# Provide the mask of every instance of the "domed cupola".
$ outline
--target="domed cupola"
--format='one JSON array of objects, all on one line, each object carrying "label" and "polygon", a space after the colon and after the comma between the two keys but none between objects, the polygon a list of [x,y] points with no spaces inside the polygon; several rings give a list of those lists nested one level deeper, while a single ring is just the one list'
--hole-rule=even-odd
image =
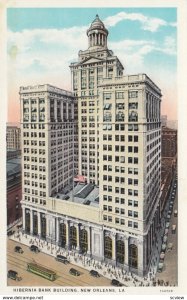
[{"label": "domed cupola", "polygon": [[107,41],[108,31],[105,27],[103,23],[100,19],[98,15],[97,14],[94,20],[91,24],[90,28],[87,30],[88,42],[89,43],[88,45],[89,49],[97,48],[99,47],[103,48],[107,48]]}]

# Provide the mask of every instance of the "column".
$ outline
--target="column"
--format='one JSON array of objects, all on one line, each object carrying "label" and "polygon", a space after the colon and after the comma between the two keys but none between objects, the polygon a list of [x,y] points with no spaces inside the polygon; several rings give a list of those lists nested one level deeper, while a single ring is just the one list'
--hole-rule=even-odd
[{"label": "column", "polygon": [[112,259],[116,264],[116,234],[113,234],[112,237]]},{"label": "column", "polygon": [[88,227],[87,234],[88,232],[88,247],[87,254],[91,254],[91,227]]},{"label": "column", "polygon": [[57,101],[58,100],[54,99],[54,119],[57,120]]},{"label": "column", "polygon": [[99,32],[99,45],[101,45],[101,34]]},{"label": "column", "polygon": [[66,225],[66,248],[69,249],[69,241],[70,243],[69,238],[69,223],[67,220]]},{"label": "column", "polygon": [[80,244],[79,233],[79,224],[77,224],[75,225],[77,232],[77,245],[76,250],[78,250],[79,252],[80,248]]},{"label": "column", "polygon": [[25,230],[25,209],[22,205],[22,222],[23,228],[22,226],[24,232]]},{"label": "column", "polygon": [[59,220],[57,216],[56,221],[56,245],[60,244],[59,243]]},{"label": "column", "polygon": [[46,238],[49,238],[49,224],[48,215],[46,215]]},{"label": "column", "polygon": [[41,215],[39,211],[37,216],[38,218],[38,235],[40,239],[41,236]]},{"label": "column", "polygon": [[125,246],[125,265],[128,266],[129,264],[129,238],[127,237],[126,236],[124,240]]},{"label": "column", "polygon": [[143,262],[144,264],[143,257],[143,241],[139,240],[138,241],[138,246],[137,244],[138,250],[138,275],[140,276],[144,276],[145,271],[144,269],[144,265]]},{"label": "column", "polygon": [[33,211],[34,210],[30,209],[30,234],[33,235]]}]

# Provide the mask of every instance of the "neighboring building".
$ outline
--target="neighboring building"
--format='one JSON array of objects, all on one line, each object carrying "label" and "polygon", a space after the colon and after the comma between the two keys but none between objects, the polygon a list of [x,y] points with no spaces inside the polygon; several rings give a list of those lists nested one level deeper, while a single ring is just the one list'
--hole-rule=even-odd
[{"label": "neighboring building", "polygon": [[23,178],[23,198],[31,203],[45,205],[48,197],[56,195],[59,192],[72,189],[73,185],[73,178],[77,168],[77,124],[77,104],[71,93],[47,84],[30,87],[20,87],[21,105],[21,113],[22,139],[23,143],[22,150]]},{"label": "neighboring building", "polygon": [[167,123],[167,127],[173,129],[177,130],[178,128],[178,121],[176,120],[168,120]]},{"label": "neighboring building", "polygon": [[12,158],[17,158],[21,156],[21,149],[17,150],[15,149],[7,149],[7,160],[14,159]]},{"label": "neighboring building", "polygon": [[[123,76],[123,66],[119,60],[107,46],[108,31],[97,15],[87,32],[88,38],[88,50],[79,52],[79,62],[71,64],[72,80],[74,96],[70,93],[48,85],[20,88],[22,128],[23,178],[23,229],[29,234],[38,236],[61,246],[78,251],[99,260],[104,260],[114,265],[118,265],[142,276],[148,271],[157,229],[160,221],[161,153],[161,130],[160,113],[161,91],[146,74]],[[73,177],[79,182],[73,188]],[[78,104],[78,125],[77,118],[77,102]]]},{"label": "neighboring building", "polygon": [[21,148],[21,142],[20,138],[21,134],[21,129],[18,127],[14,125],[8,125],[7,128],[6,138],[7,148],[8,149],[20,150]]},{"label": "neighboring building", "polygon": [[162,127],[161,135],[162,139],[162,157],[175,157],[177,154],[177,130],[171,129],[167,127]]},{"label": "neighboring building", "polygon": [[162,126],[166,127],[167,125],[167,115],[161,115],[161,126]]},{"label": "neighboring building", "polygon": [[21,158],[16,158],[18,159],[12,159],[8,161],[7,162],[7,226],[10,227],[20,220],[22,214],[21,207],[22,192],[21,177]]},{"label": "neighboring building", "polygon": [[170,192],[172,188],[173,179],[175,174],[176,164],[176,162],[174,158],[162,158],[161,161],[161,194],[160,205],[161,215],[164,210],[170,193]]}]

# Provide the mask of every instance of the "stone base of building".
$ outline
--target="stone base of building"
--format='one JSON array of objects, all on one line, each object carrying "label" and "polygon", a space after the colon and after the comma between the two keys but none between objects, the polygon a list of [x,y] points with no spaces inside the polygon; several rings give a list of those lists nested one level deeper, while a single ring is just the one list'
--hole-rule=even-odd
[{"label": "stone base of building", "polygon": [[[34,218],[30,223],[30,227],[27,219],[23,224],[23,232],[32,236],[32,238],[36,237],[42,240],[46,240],[50,246],[50,244],[63,248],[67,251],[71,251],[96,260],[97,261],[106,263],[113,267],[119,267],[127,272],[133,273],[139,276],[145,276],[147,272],[147,267],[145,264],[146,239],[144,239],[140,236],[135,237],[130,235],[129,233],[116,230],[108,227],[106,228],[98,224],[94,224],[81,220],[75,219],[61,215],[54,215],[51,213],[42,214],[42,219],[40,219],[41,213],[35,212]],[[32,226],[35,234],[38,230],[39,234],[35,235],[27,233],[32,231]],[[28,208],[25,218],[30,214]],[[29,218],[29,221],[32,217],[32,213]],[[36,217],[36,213],[38,213],[38,217]],[[108,258],[109,255],[111,259]],[[27,227],[24,225],[27,224]],[[133,268],[131,265],[132,262]]]}]

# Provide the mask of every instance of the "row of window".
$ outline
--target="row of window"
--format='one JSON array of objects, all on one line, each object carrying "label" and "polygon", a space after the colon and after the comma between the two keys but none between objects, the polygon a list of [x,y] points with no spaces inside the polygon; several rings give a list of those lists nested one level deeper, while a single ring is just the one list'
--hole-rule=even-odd
[{"label": "row of window", "polygon": [[25,201],[30,201],[30,200],[34,203],[39,203],[43,205],[46,205],[46,200],[36,198],[28,196],[26,196],[24,197]]},{"label": "row of window", "polygon": [[[128,199],[128,206],[138,207],[138,202],[139,201],[135,200]],[[114,198],[115,201],[113,202],[124,205],[125,203],[125,199],[120,197],[114,197]],[[103,201],[112,202],[113,200],[113,196],[107,195],[103,195]]]},{"label": "row of window", "polygon": [[[128,91],[128,98],[138,98],[138,91]],[[119,92],[116,91],[115,94],[115,98],[118,99],[124,99],[125,97],[124,98],[125,93],[121,91]],[[112,92],[104,92],[103,97],[104,100],[111,100],[112,98]]]},{"label": "row of window", "polygon": [[[128,152],[130,153],[134,152],[132,153],[138,153],[138,147],[136,146],[132,147],[134,146],[128,146]],[[125,146],[121,145],[123,146],[116,145],[115,148],[115,152],[125,152]],[[112,151],[113,149],[112,145],[103,145],[103,150],[106,151]]]},{"label": "row of window", "polygon": [[45,146],[46,142],[45,144],[45,141],[39,141],[39,142],[35,140],[30,140],[32,141],[26,140],[24,140],[23,143],[24,145],[39,146]]},{"label": "row of window", "polygon": [[[133,227],[134,229],[138,229],[138,222],[136,222],[128,221],[128,227],[132,227],[131,228]],[[124,219],[120,219],[115,217],[115,224],[125,225],[125,221]],[[113,222],[113,220],[112,216],[103,215],[103,220],[109,222]]]},{"label": "row of window", "polygon": [[45,172],[46,171],[46,167],[44,166],[39,166],[39,167],[36,165],[24,164],[24,169],[26,169],[31,170],[29,169],[37,171],[39,170],[41,172]]},{"label": "row of window", "polygon": [[[112,222],[113,220],[112,216],[103,215],[103,220],[105,221]],[[115,218],[115,223],[118,224],[125,225],[125,220],[123,219]]]},{"label": "row of window", "polygon": [[[24,99],[23,101],[23,105],[31,103],[31,104],[35,104],[39,103],[40,104],[44,104],[45,103],[45,99],[43,98],[34,99],[30,98],[32,99]],[[34,94],[37,96],[38,96],[38,94]]]},{"label": "row of window", "polygon": [[[103,205],[103,209],[104,211],[113,212],[113,209],[116,214],[120,214],[125,215],[125,209],[123,208],[115,207],[115,208],[111,206],[105,205]],[[131,217],[138,218],[138,212],[136,211],[128,210],[128,217]]]},{"label": "row of window", "polygon": [[[115,156],[115,159],[114,156],[110,155],[103,155],[103,161],[113,161],[123,163],[125,163],[125,156]],[[128,164],[138,164],[138,157],[128,157]]]},{"label": "row of window", "polygon": [[[103,130],[112,130],[115,125],[115,129],[113,130],[118,131],[123,131],[127,130],[124,128],[126,127],[125,124],[107,124],[103,125]],[[129,124],[128,127],[128,131],[139,131],[139,128],[137,124]],[[86,127],[88,126],[83,126]]]},{"label": "row of window", "polygon": [[30,185],[28,186],[32,185],[30,186],[35,187],[46,188],[46,184],[44,183],[37,184],[39,183],[37,182],[36,182],[28,180],[24,180],[24,185]]},{"label": "row of window", "polygon": [[39,192],[38,194],[38,190],[33,190],[35,189],[30,190],[30,188],[24,188],[24,192],[27,193],[31,194],[30,193],[33,195],[37,195],[36,196],[39,194],[39,196],[44,197],[46,197],[46,192],[40,191],[40,194]]},{"label": "row of window", "polygon": [[[48,128],[52,130],[58,130],[73,128],[73,126],[76,126],[76,124],[68,123],[64,124],[58,124],[48,125]],[[45,129],[45,124],[23,124],[23,128],[26,129]]]},{"label": "row of window", "polygon": [[[115,187],[108,185],[103,185],[103,191],[106,191],[110,192],[114,191],[117,194],[125,194],[125,188],[119,187]],[[138,190],[130,189],[128,189],[128,193],[127,194],[131,196],[138,196]]]}]

